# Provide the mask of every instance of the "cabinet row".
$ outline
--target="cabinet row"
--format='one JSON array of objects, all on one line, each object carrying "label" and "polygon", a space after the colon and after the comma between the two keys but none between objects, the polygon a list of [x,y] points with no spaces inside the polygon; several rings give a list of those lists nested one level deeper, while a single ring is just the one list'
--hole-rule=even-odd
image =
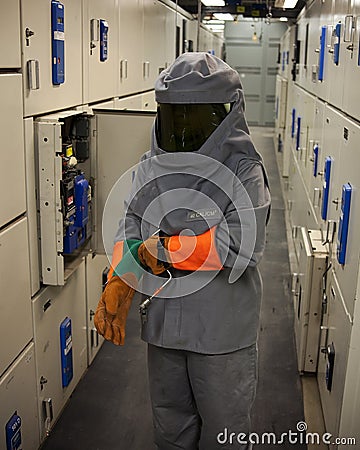
[{"label": "cabinet row", "polygon": [[[1,407],[0,416],[1,428],[0,449],[12,448],[8,442],[20,444],[28,450],[36,450],[50,431],[74,389],[101,346],[103,339],[97,333],[93,324],[93,317],[96,306],[101,294],[104,277],[103,273],[109,263],[105,255],[90,255],[82,259],[69,276],[65,287],[47,287],[42,290],[30,301],[25,292],[12,294],[11,289],[1,302],[3,324],[2,331],[2,342],[8,342],[0,348],[6,355],[1,354],[0,399]],[[19,236],[12,236],[20,244]],[[0,236],[1,243],[4,244],[4,236]],[[18,344],[15,349],[14,339]],[[21,330],[16,326],[22,324]]]},{"label": "cabinet row", "polygon": [[[316,375],[325,425],[325,431],[331,435],[329,449],[345,448],[350,449],[360,438],[356,420],[359,413],[360,397],[357,389],[360,371],[359,361],[360,345],[358,329],[360,320],[358,306],[355,306],[354,318],[350,313],[339,285],[337,276],[329,261],[329,246],[323,240],[320,231],[301,227],[293,237],[295,246],[296,261],[293,265],[292,284],[292,299],[294,310],[294,321],[298,366],[300,373]],[[342,437],[341,446],[336,445],[335,437]]]},{"label": "cabinet row", "polygon": [[357,238],[357,229],[360,222],[359,172],[360,168],[360,159],[357,148],[360,137],[360,126],[354,121],[327,104],[290,82],[288,88],[285,128],[277,128],[277,144],[282,156],[282,173],[287,176],[288,193],[287,199],[292,227],[305,227],[320,230],[324,239],[330,246],[330,259],[350,313],[353,314],[359,266],[360,244]]},{"label": "cabinet row", "polygon": [[[171,8],[172,2],[165,2],[149,0],[138,0],[131,2],[124,0],[79,0],[73,1],[43,0],[6,3],[2,0],[3,4],[1,21],[0,34],[7,43],[0,51],[1,69],[22,68],[23,80],[24,113],[25,117],[115,97],[128,95],[152,89],[157,75],[174,60],[176,56],[185,51],[193,51],[198,48],[197,37],[197,22],[181,9],[175,10]],[[199,49],[221,54],[222,40],[204,28],[200,28]]]},{"label": "cabinet row", "polygon": [[[29,243],[20,249],[25,259],[30,261],[30,295],[34,296],[42,284],[59,285],[64,284],[68,265],[72,259],[83,252],[100,252],[104,250],[102,231],[103,211],[113,186],[121,176],[125,177],[123,192],[127,193],[131,185],[131,174],[143,153],[150,149],[151,129],[154,121],[156,104],[153,91],[106,102],[91,108],[87,107],[26,119],[21,119],[21,91],[17,91],[17,103],[5,96],[4,103],[9,109],[0,124],[0,129],[5,138],[5,149],[4,158],[8,160],[1,170],[1,184],[4,192],[8,192],[11,185],[11,195],[5,195],[0,217],[0,226],[6,229],[19,219],[26,217],[29,236]],[[22,76],[18,74],[0,75],[0,87],[3,93],[20,86]],[[107,239],[109,252],[120,215],[115,215],[111,220],[111,230]],[[17,126],[17,133],[9,135],[8,130]],[[19,256],[16,252],[9,258],[10,262]],[[116,208],[114,214],[121,214],[121,208]],[[124,196],[118,199],[118,205],[122,204]],[[129,171],[130,179],[126,178]]]},{"label": "cabinet row", "polygon": [[[24,425],[22,431],[25,448],[35,448],[47,433],[99,347],[101,340],[92,325],[92,318],[100,296],[104,269],[109,264],[104,249],[111,260],[112,244],[122,210],[123,201],[130,188],[134,170],[142,154],[149,149],[152,125],[155,118],[153,92],[105,102],[95,108],[81,108],[85,110],[68,110],[35,118],[20,119],[19,132],[26,148],[18,153],[19,162],[25,157],[23,172],[12,172],[13,164],[3,166],[2,177],[6,191],[17,182],[8,199],[10,207],[18,196],[26,196],[14,219],[2,226],[0,237],[2,277],[0,309],[3,322],[0,351],[0,399],[3,436],[0,448],[5,448],[7,426],[11,427],[20,420]],[[72,354],[72,369],[68,371],[64,382],[60,365],[68,363],[61,360],[61,327],[63,331],[63,342],[71,344]],[[5,76],[20,83],[21,74],[12,74]],[[23,383],[22,371],[26,374],[26,385],[18,388],[17,383]],[[34,401],[38,403],[38,411],[34,420]],[[66,334],[68,325],[71,329],[71,342]],[[29,394],[36,385],[37,397]],[[103,221],[103,213],[106,208],[107,220]],[[33,426],[35,418],[39,423],[38,427]],[[15,214],[10,210],[7,217]]]},{"label": "cabinet row", "polygon": [[359,413],[360,398],[357,391],[360,369],[359,365],[360,341],[359,337],[360,311],[356,300],[359,294],[359,263],[360,249],[357,230],[360,217],[359,177],[360,159],[356,148],[360,137],[360,127],[355,121],[300,87],[291,80],[278,76],[277,81],[276,125],[275,142],[278,152],[280,167],[284,180],[286,207],[295,253],[293,265],[292,294],[299,371],[316,373],[317,377],[326,430],[334,436],[360,438],[354,419]]},{"label": "cabinet row", "polygon": [[311,5],[303,10],[296,24],[288,29],[281,40],[279,73],[283,78],[294,81],[305,90],[326,102],[343,111],[359,121],[360,115],[360,93],[355,87],[360,74],[360,4],[358,0],[351,2],[344,0],[315,0]]}]

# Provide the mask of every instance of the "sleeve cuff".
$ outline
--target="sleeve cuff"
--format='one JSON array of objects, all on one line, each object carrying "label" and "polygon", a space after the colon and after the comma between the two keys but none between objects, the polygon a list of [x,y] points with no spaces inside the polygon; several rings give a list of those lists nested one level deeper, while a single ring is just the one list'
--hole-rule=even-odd
[{"label": "sleeve cuff", "polygon": [[215,241],[216,226],[202,234],[197,236],[184,236],[180,235],[169,237],[168,250],[172,266],[177,269],[182,270],[194,271],[198,270],[205,271],[210,271],[221,270],[223,266],[216,248]]},{"label": "sleeve cuff", "polygon": [[113,248],[112,262],[111,263],[110,269],[108,275],[108,281],[112,278],[114,270],[117,266],[120,261],[121,261],[123,254],[123,250],[124,242],[122,241],[118,241],[120,242],[116,242]]}]

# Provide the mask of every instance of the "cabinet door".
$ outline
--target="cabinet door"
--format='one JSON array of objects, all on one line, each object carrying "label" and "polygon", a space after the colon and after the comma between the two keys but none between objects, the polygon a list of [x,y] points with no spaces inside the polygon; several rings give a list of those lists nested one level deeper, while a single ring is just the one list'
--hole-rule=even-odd
[{"label": "cabinet door", "polygon": [[20,1],[14,1],[0,0],[0,42],[2,43],[0,47],[0,68],[14,68],[21,67],[20,38]]},{"label": "cabinet door", "polygon": [[[23,82],[25,110],[25,116],[29,116],[82,104],[82,72],[81,67],[82,51],[81,1],[76,2],[69,0],[61,0],[64,7],[64,82],[54,86],[52,79],[52,40],[51,17],[51,3],[47,0],[40,0],[36,2],[29,0],[22,0],[22,22],[23,26],[22,33],[23,59],[22,64],[24,77]],[[34,34],[27,39],[25,35],[27,28]]]},{"label": "cabinet door", "polygon": [[329,93],[329,103],[340,109],[343,109],[343,97],[345,84],[344,82],[346,62],[346,58],[349,51],[345,48],[350,44],[344,42],[345,22],[345,17],[348,12],[348,2],[334,2],[333,28],[338,36],[333,38],[331,59],[329,67],[329,78],[330,82]]},{"label": "cabinet door", "polygon": [[[73,390],[79,381],[87,366],[86,322],[85,291],[85,264],[83,260],[80,265],[76,268],[63,287],[56,287],[50,286],[41,291],[38,296],[33,299],[32,303],[34,327],[34,340],[36,351],[36,362],[38,397],[39,423],[41,439],[45,438],[46,432],[50,430]],[[67,387],[63,387],[62,380],[61,350],[60,341],[60,325],[66,317],[71,318],[73,377]]]},{"label": "cabinet door", "polygon": [[1,269],[0,288],[1,293],[0,306],[0,315],[2,323],[0,330],[0,342],[4,344],[0,346],[0,373],[2,373],[17,356],[24,347],[29,343],[33,336],[31,316],[30,286],[29,273],[28,248],[27,219],[25,218],[8,227],[0,233],[0,265]]},{"label": "cabinet door", "polygon": [[301,138],[300,161],[300,165],[305,184],[308,191],[310,194],[310,187],[313,167],[310,160],[312,156],[313,148],[310,147],[313,141],[313,131],[315,108],[315,97],[309,94],[303,95],[303,114],[301,128]]},{"label": "cabinet door", "polygon": [[34,137],[34,127],[33,118],[28,118],[24,120],[25,147],[26,173],[26,190],[27,216],[29,243],[30,278],[31,284],[31,296],[35,295],[40,288],[40,271],[39,248],[40,242],[38,236],[37,210],[36,199],[36,179]]},{"label": "cabinet door", "polygon": [[324,418],[326,431],[334,436],[339,436],[339,426],[346,373],[351,330],[352,326],[349,320],[348,312],[344,307],[344,301],[335,276],[332,272],[329,284],[327,310],[328,312],[324,322],[328,325],[322,328],[321,335],[317,378]]},{"label": "cabinet door", "polygon": [[13,416],[15,412],[21,418],[21,441],[23,449],[32,450],[37,450],[40,444],[39,439],[38,418],[36,406],[36,387],[34,346],[32,342],[17,359],[8,370],[0,379],[0,402],[1,406],[0,413],[0,425],[1,429],[0,436],[0,448],[5,449],[6,438],[5,435],[5,427],[8,422]]},{"label": "cabinet door", "polygon": [[119,0],[119,40],[118,95],[125,95],[143,91],[143,63],[144,33],[143,0]]},{"label": "cabinet door", "polygon": [[26,211],[25,192],[24,144],[22,113],[21,75],[17,74],[0,75],[0,96],[1,100],[0,117],[1,157],[0,188],[2,195],[0,214],[0,227],[11,221],[16,217]]},{"label": "cabinet door", "polygon": [[321,31],[320,24],[320,18],[321,2],[313,2],[308,10],[306,15],[308,20],[308,38],[307,61],[307,65],[306,78],[304,87],[312,93],[317,94],[318,92],[319,81],[318,80],[319,58],[319,45]]},{"label": "cabinet door", "polygon": [[[360,414],[360,339],[360,330],[359,323],[360,315],[359,303],[356,301],[354,316],[354,324],[352,328],[349,349],[348,361],[346,369],[346,377],[340,426],[339,431],[339,436],[346,436],[353,437],[358,442],[360,442],[360,432],[358,419]],[[360,283],[359,285],[360,279],[358,274],[358,285],[357,290],[359,293]]]},{"label": "cabinet door", "polygon": [[289,170],[290,156],[292,144],[292,139],[291,135],[292,127],[292,110],[294,106],[294,82],[291,80],[288,81],[287,97],[285,109],[286,109],[285,127],[284,132],[283,155],[283,165],[282,174],[285,178],[289,176]]},{"label": "cabinet door", "polygon": [[[359,175],[360,169],[359,150],[360,128],[355,122],[344,117],[343,120],[343,128],[341,138],[341,148],[339,154],[339,163],[340,169],[337,183],[334,187],[334,195],[333,200],[338,202],[336,211],[337,215],[337,224],[339,229],[341,211],[342,185],[349,182],[352,188],[350,204],[349,226],[348,228],[345,261],[345,265],[340,265],[335,255],[333,262],[334,270],[336,271],[337,279],[349,313],[353,318],[354,306],[356,295],[357,279],[359,268],[360,242],[359,237],[360,207],[360,200],[359,193],[360,183]],[[334,248],[338,247],[338,232],[335,238]]]},{"label": "cabinet door", "polygon": [[165,6],[158,2],[153,0],[144,0],[144,56],[143,63],[144,89],[150,89],[154,87],[154,84],[159,72],[165,68],[165,41],[164,37],[166,31]]},{"label": "cabinet door", "polygon": [[90,365],[100,348],[104,340],[104,338],[98,334],[93,321],[95,312],[102,293],[103,279],[103,274],[106,269],[110,267],[110,263],[105,255],[95,255],[89,254],[86,258],[86,303],[87,325],[88,362],[88,365]]},{"label": "cabinet door", "polygon": [[[360,118],[360,90],[356,88],[356,83],[358,83],[360,72],[360,0],[355,0],[353,3],[353,8],[352,12],[354,20],[353,24],[354,28],[351,42],[343,43],[347,50],[344,57],[346,66],[345,77],[343,81],[344,91],[344,102],[343,107],[344,111],[351,115],[353,117],[359,120]],[[352,52],[349,48],[353,48]]]},{"label": "cabinet door", "polygon": [[286,114],[287,96],[287,87],[288,81],[277,74],[276,80],[275,101],[275,126],[276,132],[279,132],[279,129],[284,129],[285,127]]},{"label": "cabinet door", "polygon": [[[131,111],[114,111],[102,112],[94,110],[96,117],[97,149],[97,178],[96,201],[96,225],[95,250],[100,253],[104,252],[104,244],[107,251],[112,254],[113,240],[118,227],[118,222],[123,212],[123,203],[130,191],[133,173],[142,155],[150,148],[151,130],[154,121],[155,113],[148,111],[139,112]],[[137,131],[129,133],[129,129]],[[104,214],[105,204],[107,209]]]},{"label": "cabinet door", "polygon": [[311,229],[317,228],[314,209],[309,199],[302,175],[294,152],[291,152],[290,158],[289,175],[289,184],[288,203],[290,224],[292,228],[293,236],[299,237],[298,232],[301,226]]},{"label": "cabinet door", "polygon": [[[325,237],[328,226],[328,221],[337,221],[339,216],[339,211],[341,196],[339,199],[339,191],[341,193],[341,188],[339,178],[341,169],[340,164],[340,151],[344,129],[344,118],[338,111],[326,105],[325,109],[323,137],[323,147],[321,152],[320,169],[323,187],[321,193],[322,197],[320,210],[323,210],[322,205],[325,205],[324,190],[325,183],[324,164],[325,158],[330,157],[332,158],[330,178],[327,214],[326,220],[321,220],[321,225]],[[332,257],[335,257],[336,247],[336,236],[330,246]],[[332,225],[328,228],[332,231]]]},{"label": "cabinet door", "polygon": [[[116,72],[118,64],[118,23],[119,19],[115,0],[98,1],[94,0],[84,0],[83,28],[83,67],[84,103],[94,102],[102,99],[116,96]],[[105,20],[108,27],[107,36],[101,33],[100,20]],[[101,48],[105,46],[107,41],[107,57],[101,56]]]},{"label": "cabinet door", "polygon": [[296,78],[297,83],[302,87],[306,88],[307,82],[307,74],[310,70],[308,65],[309,39],[309,23],[308,19],[302,16],[298,22],[298,39],[300,42],[300,48],[299,63],[297,66],[298,70],[298,74]]},{"label": "cabinet door", "polygon": [[[176,37],[176,13],[172,8],[165,7],[165,37],[164,41],[165,45],[165,67],[168,67],[175,59],[175,55],[176,47],[175,49]],[[196,49],[196,43],[193,48]],[[191,36],[189,39],[193,39]],[[196,38],[196,32],[195,35]]]},{"label": "cabinet door", "polygon": [[323,151],[324,153],[323,144],[324,116],[325,105],[320,99],[316,99],[314,109],[314,119],[312,131],[312,137],[309,143],[309,156],[310,180],[309,195],[315,211],[318,223],[321,223],[321,209],[322,191],[323,181],[320,174],[323,169]]},{"label": "cabinet door", "polygon": [[297,348],[298,368],[300,372],[305,370],[306,356],[307,337],[309,322],[309,306],[311,282],[313,262],[311,244],[306,230],[303,226],[298,233],[301,236],[295,241],[295,245],[298,251],[299,271],[297,275],[294,297],[294,324],[296,343]]},{"label": "cabinet door", "polygon": [[329,97],[330,81],[330,69],[333,64],[333,53],[329,52],[331,45],[332,38],[331,35],[333,30],[332,23],[332,1],[326,1],[321,3],[321,8],[319,22],[319,27],[317,33],[317,42],[318,46],[314,48],[319,48],[319,53],[317,55],[319,59],[317,63],[320,68],[321,53],[320,38],[323,28],[321,27],[326,27],[325,34],[325,44],[323,56],[323,81],[317,81],[316,94],[318,97],[326,101],[327,101]]}]

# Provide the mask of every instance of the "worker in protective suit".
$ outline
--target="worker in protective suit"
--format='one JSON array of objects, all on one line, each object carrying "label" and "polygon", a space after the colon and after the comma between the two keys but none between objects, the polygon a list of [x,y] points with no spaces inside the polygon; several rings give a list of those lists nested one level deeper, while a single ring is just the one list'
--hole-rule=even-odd
[{"label": "worker in protective suit", "polygon": [[[115,241],[111,274],[97,312],[96,323],[100,332],[115,343],[123,344],[126,315],[135,289],[141,290],[146,298],[151,295],[171,277],[171,281],[142,308],[142,339],[148,343],[148,366],[150,393],[153,415],[155,444],[160,450],[185,449],[251,448],[244,437],[250,432],[250,411],[255,395],[257,376],[257,337],[262,289],[261,279],[257,266],[263,253],[265,242],[265,228],[270,206],[270,196],[261,156],[256,151],[250,137],[244,114],[244,97],[238,73],[217,57],[204,53],[185,53],[159,75],[154,88],[159,110],[153,127],[151,150],[144,155],[138,169],[126,207],[126,216],[121,222]],[[131,257],[140,270],[136,277],[129,276],[130,267],[117,273],[117,267],[123,263],[125,256]]]}]

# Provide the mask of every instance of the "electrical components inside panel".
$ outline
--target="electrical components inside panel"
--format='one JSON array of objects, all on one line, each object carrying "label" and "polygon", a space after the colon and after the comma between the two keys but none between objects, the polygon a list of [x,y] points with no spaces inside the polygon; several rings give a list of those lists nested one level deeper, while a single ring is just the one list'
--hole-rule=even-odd
[{"label": "electrical components inside panel", "polygon": [[89,118],[85,116],[74,116],[63,122],[62,129],[62,178],[60,181],[60,187],[63,221],[63,255],[71,255],[85,243],[90,234],[88,229],[90,210],[89,204],[91,200],[91,189],[86,172],[89,172],[89,164],[87,164],[89,156]]}]

